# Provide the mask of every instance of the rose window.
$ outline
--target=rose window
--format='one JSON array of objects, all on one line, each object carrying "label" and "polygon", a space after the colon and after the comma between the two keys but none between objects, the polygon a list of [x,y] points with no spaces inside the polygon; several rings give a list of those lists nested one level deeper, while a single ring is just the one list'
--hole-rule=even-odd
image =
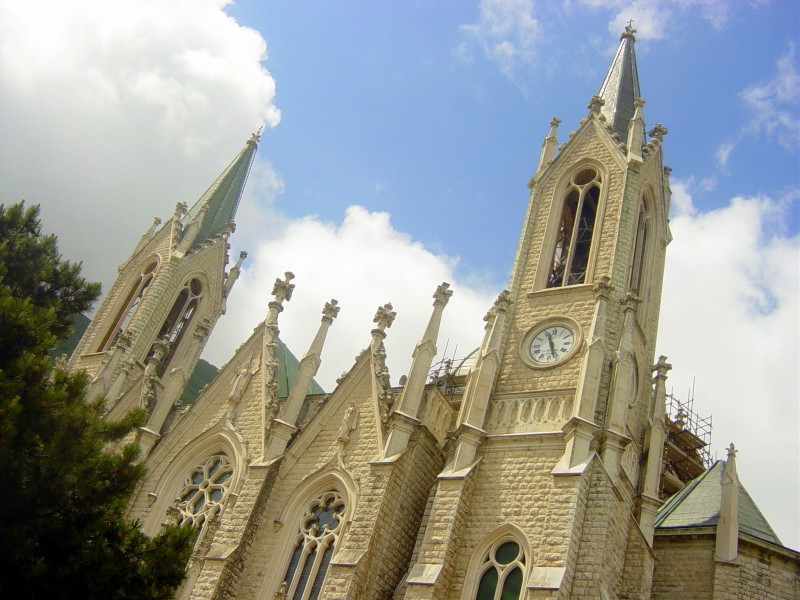
[{"label": "rose window", "polygon": [[207,459],[193,468],[185,480],[183,489],[178,496],[177,508],[179,513],[178,524],[182,526],[189,525],[201,529],[208,520],[212,518],[220,511],[223,500],[227,497],[229,486],[233,473],[233,467],[228,457],[222,452]]}]

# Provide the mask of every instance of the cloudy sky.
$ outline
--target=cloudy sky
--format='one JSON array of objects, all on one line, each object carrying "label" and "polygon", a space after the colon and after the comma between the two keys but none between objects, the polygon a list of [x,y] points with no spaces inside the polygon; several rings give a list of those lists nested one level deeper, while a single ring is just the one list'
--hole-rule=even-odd
[{"label": "cloudy sky", "polygon": [[786,545],[800,548],[799,346],[800,246],[800,81],[796,45],[800,13],[797,2],[696,0],[573,0],[569,2],[506,0],[423,2],[281,2],[208,0],[46,1],[0,0],[0,203],[21,199],[41,204],[46,228],[58,234],[65,258],[83,261],[86,274],[109,287],[116,269],[155,216],[169,217],[176,201],[194,202],[260,125],[266,128],[238,220],[233,252],[246,248],[251,256],[205,357],[222,365],[264,315],[272,280],[287,269],[296,273],[296,293],[281,317],[282,338],[301,356],[312,338],[324,301],[337,297],[343,309],[329,336],[320,379],[327,388],[368,342],[374,308],[390,300],[399,314],[386,342],[394,381],[407,370],[414,344],[425,324],[436,284],[448,280],[456,292],[445,314],[439,349],[451,357],[463,357],[480,341],[483,314],[507,281],[528,197],[526,189],[552,116],[562,118],[561,141],[577,124],[601,82],[625,23],[633,18],[646,122],[666,125],[665,162],[672,167],[673,213],[658,350],[674,365],[669,384],[681,400],[693,393],[698,414],[713,417],[713,451],[721,458],[728,443],[736,441],[741,478]]}]

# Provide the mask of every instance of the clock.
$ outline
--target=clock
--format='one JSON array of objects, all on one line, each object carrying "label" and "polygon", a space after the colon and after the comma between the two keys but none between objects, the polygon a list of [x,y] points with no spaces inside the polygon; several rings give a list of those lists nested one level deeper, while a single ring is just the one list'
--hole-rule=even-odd
[{"label": "clock", "polygon": [[521,349],[521,354],[525,362],[532,367],[546,368],[560,364],[571,358],[578,348],[581,342],[577,327],[565,319],[557,319],[544,322],[530,330],[523,340]]}]

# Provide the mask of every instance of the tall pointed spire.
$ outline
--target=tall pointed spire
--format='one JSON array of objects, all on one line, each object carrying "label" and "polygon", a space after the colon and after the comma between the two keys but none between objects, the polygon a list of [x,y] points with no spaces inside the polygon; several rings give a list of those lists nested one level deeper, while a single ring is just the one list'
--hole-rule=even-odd
[{"label": "tall pointed spire", "polygon": [[256,153],[260,135],[260,130],[251,136],[241,151],[195,204],[182,220],[184,224],[192,223],[202,210],[207,206],[207,212],[203,218],[201,228],[193,242],[195,246],[202,243],[223,232],[234,219],[252,163]]},{"label": "tall pointed spire", "polygon": [[635,111],[635,100],[640,97],[639,82],[634,47],[636,30],[632,28],[631,22],[626,27],[620,38],[620,45],[597,95],[605,101],[601,111],[611,125],[613,132],[618,134],[623,142],[627,140],[628,127]]}]

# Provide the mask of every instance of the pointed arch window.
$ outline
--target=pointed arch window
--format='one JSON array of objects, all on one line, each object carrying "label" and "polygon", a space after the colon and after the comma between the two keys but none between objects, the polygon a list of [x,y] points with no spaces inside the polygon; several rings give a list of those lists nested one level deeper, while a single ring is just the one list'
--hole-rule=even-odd
[{"label": "pointed arch window", "polygon": [[344,499],[338,492],[332,490],[322,494],[309,503],[299,525],[291,557],[280,590],[288,600],[315,600],[319,597],[336,544],[341,534],[346,505]]},{"label": "pointed arch window", "polygon": [[485,553],[478,575],[477,584],[474,600],[520,600],[523,583],[525,564],[525,555],[520,545],[515,539],[501,538],[493,543]]},{"label": "pointed arch window", "polygon": [[642,288],[645,252],[647,241],[647,233],[649,218],[645,198],[643,197],[640,202],[634,241],[634,248],[631,265],[629,283],[629,289],[634,290],[641,296]]},{"label": "pointed arch window", "polygon": [[546,287],[551,288],[580,284],[585,282],[590,256],[600,197],[601,181],[599,174],[594,169],[584,169],[574,175],[567,190],[562,205],[558,231],[552,255],[552,261]]},{"label": "pointed arch window", "polygon": [[184,479],[183,486],[177,497],[174,508],[177,512],[177,525],[182,526],[189,526],[197,528],[199,536],[209,521],[219,514],[228,495],[234,472],[233,465],[225,452],[219,452],[201,461],[188,471]]},{"label": "pointed arch window", "polygon": [[120,335],[126,332],[128,327],[136,314],[154,278],[154,275],[158,265],[157,261],[152,261],[142,270],[138,278],[132,286],[122,306],[117,313],[112,323],[98,347],[98,352],[102,352],[115,346]]},{"label": "pointed arch window", "polygon": [[[175,301],[159,332],[158,339],[168,338],[170,344],[168,353],[162,362],[161,373],[165,370],[190,323],[192,319],[197,312],[203,295],[203,286],[198,278],[192,278],[182,289]],[[151,348],[150,355],[155,351]]]}]

